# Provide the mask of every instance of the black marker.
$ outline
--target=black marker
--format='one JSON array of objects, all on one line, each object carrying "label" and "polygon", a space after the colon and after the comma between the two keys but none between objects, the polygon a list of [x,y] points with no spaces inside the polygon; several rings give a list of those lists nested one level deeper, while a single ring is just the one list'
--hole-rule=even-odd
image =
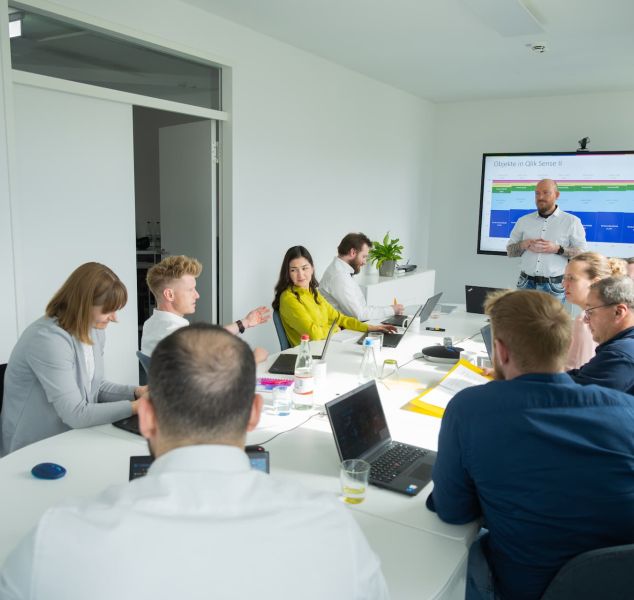
[{"label": "black marker", "polygon": [[445,328],[437,327],[426,327],[426,330],[429,331],[443,332],[446,331]]}]

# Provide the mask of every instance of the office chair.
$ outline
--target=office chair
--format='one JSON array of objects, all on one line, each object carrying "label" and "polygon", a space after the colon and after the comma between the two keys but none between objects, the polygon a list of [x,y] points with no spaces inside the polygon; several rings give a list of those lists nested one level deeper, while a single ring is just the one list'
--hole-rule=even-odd
[{"label": "office chair", "polygon": [[150,357],[144,354],[140,351],[137,351],[136,354],[137,357],[146,374],[149,373],[150,361]]},{"label": "office chair", "polygon": [[574,557],[563,566],[551,582],[540,600],[619,600],[625,600],[632,597],[632,592],[634,588],[634,544],[628,544],[589,551]]},{"label": "office chair", "polygon": [[282,323],[281,317],[278,310],[273,310],[273,320],[277,334],[280,346],[281,351],[285,350],[291,347]]}]

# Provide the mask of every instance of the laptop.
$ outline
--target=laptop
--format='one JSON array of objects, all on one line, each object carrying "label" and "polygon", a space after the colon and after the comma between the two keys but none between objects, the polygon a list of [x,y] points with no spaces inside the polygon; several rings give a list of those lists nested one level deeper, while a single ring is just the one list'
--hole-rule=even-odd
[{"label": "laptop", "polygon": [[[270,368],[269,366],[268,372],[278,374],[293,375],[297,358],[297,353],[284,353],[279,355]],[[338,319],[334,319],[332,323],[325,341],[322,353],[319,355],[312,355],[313,359],[318,360],[322,360],[326,358],[327,351]]]},{"label": "laptop", "polygon": [[[269,452],[259,445],[245,446],[245,452],[249,458],[250,464],[252,469],[261,471],[266,473],[270,473],[270,459]],[[129,481],[146,475],[148,470],[154,460],[153,456],[147,455],[141,456],[131,456],[129,463]]]},{"label": "laptop", "polygon": [[484,314],[484,304],[488,295],[493,292],[503,291],[501,288],[484,287],[469,285],[465,285],[466,305],[466,312],[469,313]]},{"label": "laptop", "polygon": [[493,361],[493,347],[491,325],[487,324],[486,326],[482,327],[480,331],[488,354],[489,360]]},{"label": "laptop", "polygon": [[415,496],[431,481],[432,469],[436,456],[434,452],[392,440],[381,403],[376,382],[373,380],[325,404],[340,459],[363,459],[371,464],[369,482],[374,485],[411,496]]},{"label": "laptop", "polygon": [[[409,321],[407,327],[403,333],[383,333],[383,348],[396,348],[411,326],[421,312],[422,308],[422,304],[416,311]],[[363,345],[363,340],[367,337],[367,333],[357,340],[357,344]]]},{"label": "laptop", "polygon": [[141,435],[139,427],[139,422],[138,415],[133,415],[133,416],[126,418],[113,422],[113,425],[118,428],[123,430],[137,435]]},{"label": "laptop", "polygon": [[[423,307],[420,314],[420,322],[423,323],[428,320],[440,299],[443,293],[441,292],[429,298]],[[384,324],[390,324],[398,326],[402,326],[405,321],[409,318],[407,315],[395,315],[381,322]]]}]

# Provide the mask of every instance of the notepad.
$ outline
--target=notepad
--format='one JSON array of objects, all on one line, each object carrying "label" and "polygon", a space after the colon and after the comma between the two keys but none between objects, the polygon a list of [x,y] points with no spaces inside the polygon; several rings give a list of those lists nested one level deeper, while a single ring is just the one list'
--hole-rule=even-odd
[{"label": "notepad", "polygon": [[450,400],[460,391],[469,387],[486,383],[493,378],[481,374],[483,370],[461,358],[437,384],[424,391],[402,407],[404,409],[441,418]]}]

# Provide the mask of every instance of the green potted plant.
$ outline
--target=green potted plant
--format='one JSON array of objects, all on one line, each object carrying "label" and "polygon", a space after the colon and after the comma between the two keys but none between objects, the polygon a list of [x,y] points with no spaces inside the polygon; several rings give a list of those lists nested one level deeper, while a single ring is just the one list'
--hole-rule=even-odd
[{"label": "green potted plant", "polygon": [[379,276],[392,277],[394,274],[395,267],[397,261],[402,259],[402,254],[403,246],[399,244],[399,238],[390,239],[388,231],[383,239],[382,243],[378,241],[374,241],[369,253],[370,260],[379,270]]}]

